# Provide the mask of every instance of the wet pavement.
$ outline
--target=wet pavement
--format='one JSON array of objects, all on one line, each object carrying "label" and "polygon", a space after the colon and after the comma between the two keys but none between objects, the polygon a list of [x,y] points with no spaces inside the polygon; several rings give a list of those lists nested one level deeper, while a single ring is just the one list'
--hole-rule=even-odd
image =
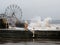
[{"label": "wet pavement", "polygon": [[58,39],[37,39],[39,38],[35,39],[19,39],[15,38],[17,39],[9,38],[0,38],[0,45],[60,45],[60,40]]}]

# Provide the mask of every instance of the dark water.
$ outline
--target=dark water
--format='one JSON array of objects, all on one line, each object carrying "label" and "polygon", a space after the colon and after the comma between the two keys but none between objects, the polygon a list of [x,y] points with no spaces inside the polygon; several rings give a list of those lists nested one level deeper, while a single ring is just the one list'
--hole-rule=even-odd
[{"label": "dark water", "polygon": [[0,45],[60,45],[60,40],[58,39],[59,40],[55,39],[54,40],[52,39],[12,39],[6,38],[4,39],[0,39]]}]

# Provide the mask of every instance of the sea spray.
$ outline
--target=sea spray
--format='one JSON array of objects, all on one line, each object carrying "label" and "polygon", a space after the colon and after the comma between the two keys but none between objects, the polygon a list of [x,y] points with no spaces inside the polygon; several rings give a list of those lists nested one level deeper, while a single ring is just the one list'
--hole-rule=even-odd
[{"label": "sea spray", "polygon": [[28,25],[28,29],[34,30],[33,29],[33,28],[37,30],[43,29],[47,29],[47,27],[50,28],[50,24],[49,21],[53,19],[49,17],[45,18],[42,22],[41,17],[34,17],[36,18],[32,18],[30,24]]}]

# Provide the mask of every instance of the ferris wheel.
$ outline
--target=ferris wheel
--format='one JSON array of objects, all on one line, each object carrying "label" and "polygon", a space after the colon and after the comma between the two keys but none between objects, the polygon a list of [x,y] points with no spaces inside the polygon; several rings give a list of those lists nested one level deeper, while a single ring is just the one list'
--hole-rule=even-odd
[{"label": "ferris wheel", "polygon": [[13,4],[13,5],[6,6],[8,7],[5,9],[5,14],[9,17],[13,17],[11,18],[15,17],[17,20],[21,20],[22,18],[22,11],[20,7],[16,5]]},{"label": "ferris wheel", "polygon": [[19,22],[22,18],[22,11],[20,7],[16,5],[13,4],[13,5],[6,6],[8,7],[5,9],[5,14],[7,18],[9,23],[13,22],[12,23],[12,24],[18,20]]}]

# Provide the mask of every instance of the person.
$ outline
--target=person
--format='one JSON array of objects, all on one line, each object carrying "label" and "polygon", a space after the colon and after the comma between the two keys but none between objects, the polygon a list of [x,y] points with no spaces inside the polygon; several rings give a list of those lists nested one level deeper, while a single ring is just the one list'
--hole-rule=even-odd
[{"label": "person", "polygon": [[7,21],[4,17],[3,19],[0,19],[0,28],[6,29],[4,28],[9,28],[9,26]]},{"label": "person", "polygon": [[24,27],[26,31],[29,29],[27,28],[28,26],[28,23],[29,22],[25,21]]}]

